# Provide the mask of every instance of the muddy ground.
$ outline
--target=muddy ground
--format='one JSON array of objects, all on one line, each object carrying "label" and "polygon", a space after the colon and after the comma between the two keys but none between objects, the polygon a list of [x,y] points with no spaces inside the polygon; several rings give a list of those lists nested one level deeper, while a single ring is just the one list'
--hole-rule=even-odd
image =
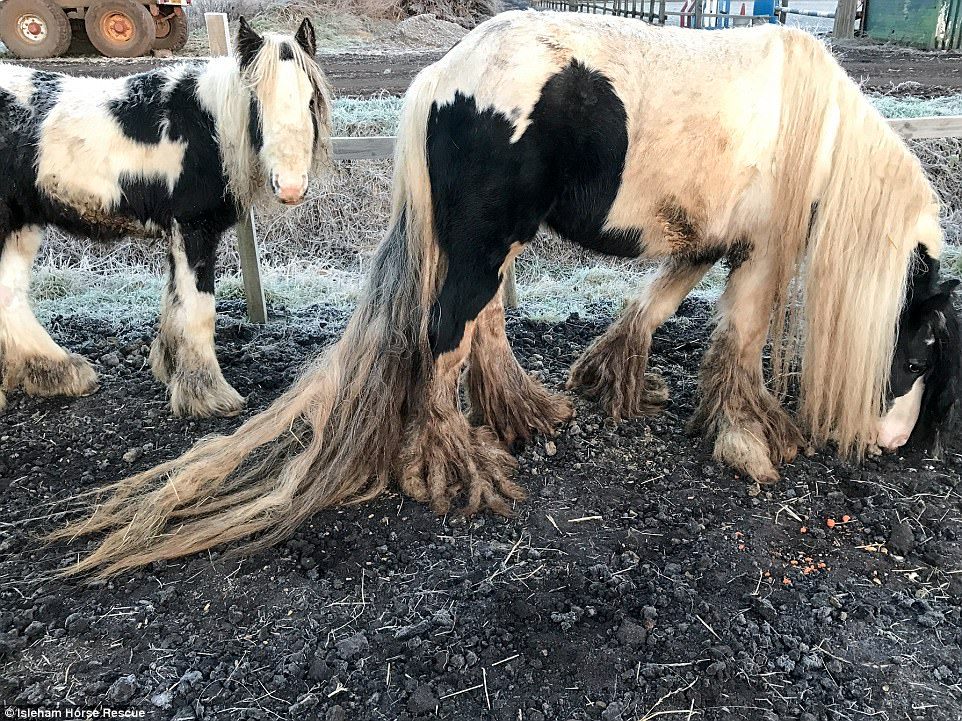
[{"label": "muddy ground", "polygon": [[[319,62],[334,86],[336,93],[343,96],[368,96],[384,92],[401,95],[419,70],[443,56],[443,51],[425,51],[386,55],[374,54],[341,53],[320,56]],[[17,61],[32,67],[75,75],[89,75],[99,77],[117,77],[127,74],[141,72],[175,60],[148,58],[125,60],[98,58],[69,58],[38,61]]]},{"label": "muddy ground", "polygon": [[[98,394],[79,400],[36,400],[15,394],[0,421],[0,699],[20,705],[60,703],[138,708],[157,719],[502,719],[506,721],[670,719],[822,720],[897,719],[956,721],[962,717],[962,443],[955,432],[941,461],[910,453],[850,465],[825,452],[787,465],[780,485],[753,498],[744,479],[711,460],[708,446],[686,435],[683,423],[693,410],[696,366],[707,341],[709,307],[689,300],[655,338],[654,363],[665,375],[674,397],[659,417],[615,424],[590,403],[577,401],[577,416],[553,439],[540,438],[520,451],[520,481],[530,496],[513,518],[438,519],[423,506],[392,493],[361,507],[319,513],[288,542],[247,559],[227,561],[214,553],[162,564],[92,587],[49,577],[87,543],[41,549],[33,535],[55,528],[51,502],[173,457],[207,432],[232,430],[243,420],[173,420],[145,361],[151,329],[58,317],[51,325],[56,340],[96,361],[103,383]],[[344,318],[324,306],[278,318],[262,329],[243,322],[240,303],[221,304],[218,348],[227,379],[249,398],[249,413],[262,408],[288,385],[300,364],[340,332]],[[606,323],[573,317],[552,325],[512,319],[510,338],[524,366],[560,390],[569,364]]]},{"label": "muddy ground", "polygon": [[[962,52],[931,53],[860,43],[835,48],[844,68],[869,91],[931,97],[962,92]],[[419,70],[443,56],[441,50],[398,54],[376,54],[340,53],[320,56],[320,62],[340,96],[366,96],[383,92],[402,94]],[[73,74],[86,74],[98,76],[116,76],[145,70],[170,60],[149,59],[117,60],[77,58],[28,62],[29,66]]]}]

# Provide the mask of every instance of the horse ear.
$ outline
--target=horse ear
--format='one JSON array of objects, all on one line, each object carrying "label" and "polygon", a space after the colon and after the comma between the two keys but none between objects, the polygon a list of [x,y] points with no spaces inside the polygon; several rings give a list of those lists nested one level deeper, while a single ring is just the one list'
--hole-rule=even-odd
[{"label": "horse ear", "polygon": [[305,17],[297,31],[295,38],[297,42],[300,46],[309,56],[314,57],[316,54],[316,35],[314,27],[309,18]]},{"label": "horse ear", "polygon": [[241,67],[246,68],[251,64],[263,45],[264,40],[248,23],[242,15],[239,19],[239,25],[236,44]]}]

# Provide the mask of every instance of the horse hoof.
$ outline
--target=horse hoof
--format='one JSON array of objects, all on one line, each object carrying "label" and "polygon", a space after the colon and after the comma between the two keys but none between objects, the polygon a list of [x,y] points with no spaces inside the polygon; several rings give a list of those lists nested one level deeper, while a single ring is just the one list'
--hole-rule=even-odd
[{"label": "horse hoof", "polygon": [[230,417],[239,414],[245,405],[245,399],[222,378],[216,378],[213,373],[205,369],[176,371],[172,377],[169,385],[172,413],[178,417]]},{"label": "horse hoof", "polygon": [[463,516],[469,516],[485,509],[506,517],[513,515],[511,503],[525,499],[524,490],[511,479],[518,466],[516,460],[504,449],[491,429],[485,426],[470,427],[462,415],[458,413],[446,418],[437,419],[421,428],[419,432],[410,436],[400,459],[400,487],[406,494],[418,501],[428,503],[435,514],[444,515],[451,511],[452,502],[459,496],[464,496],[465,504],[457,513]]},{"label": "horse hoof", "polygon": [[98,389],[97,376],[91,364],[84,357],[71,353],[58,358],[51,358],[47,356],[36,356],[25,359],[16,377],[22,390],[28,395],[39,397],[64,396],[78,397],[92,394]]},{"label": "horse hoof", "polygon": [[654,415],[660,412],[667,402],[669,395],[667,385],[660,375],[646,370],[648,361],[647,347],[642,346],[632,351],[620,338],[617,344],[609,353],[608,347],[614,345],[614,341],[598,342],[582,355],[572,367],[566,385],[569,390],[578,389],[581,394],[600,403],[609,415],[616,420]]},{"label": "horse hoof", "polygon": [[749,476],[763,486],[776,483],[781,477],[772,462],[770,449],[763,440],[765,434],[753,432],[746,428],[728,428],[720,431],[716,437],[713,456],[717,460],[724,463]]}]

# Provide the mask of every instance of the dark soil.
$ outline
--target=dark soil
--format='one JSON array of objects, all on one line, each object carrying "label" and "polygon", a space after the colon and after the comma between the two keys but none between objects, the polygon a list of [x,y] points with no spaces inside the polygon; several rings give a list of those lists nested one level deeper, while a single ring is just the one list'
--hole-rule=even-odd
[{"label": "dark soil", "polygon": [[[402,95],[414,77],[420,70],[439,59],[444,54],[441,50],[382,55],[343,53],[319,56],[319,63],[334,87],[336,94],[343,96],[369,96],[385,92],[397,95]],[[121,59],[108,59],[100,57],[22,61],[15,62],[31,67],[74,75],[87,75],[97,77],[116,77],[148,70],[173,61],[153,58]],[[190,60],[204,58],[184,58]]]},{"label": "dark soil", "polygon": [[[707,338],[709,307],[691,300],[656,336],[654,363],[664,372],[674,396],[668,411],[656,418],[615,423],[579,400],[576,418],[552,440],[541,438],[520,452],[520,481],[530,494],[515,518],[438,519],[423,506],[392,493],[364,506],[320,513],[288,542],[247,559],[224,561],[217,552],[163,564],[92,587],[48,577],[88,543],[42,549],[33,536],[56,527],[50,502],[176,456],[206,432],[233,430],[242,420],[174,420],[144,361],[150,330],[60,317],[52,325],[57,340],[97,361],[103,379],[99,394],[79,400],[37,400],[15,395],[0,423],[2,514],[0,520],[0,699],[20,705],[62,703],[144,708],[152,719],[503,719],[507,721],[655,719],[923,719],[955,721],[962,717],[962,454],[958,433],[950,439],[944,461],[892,456],[853,466],[823,452],[786,466],[781,484],[753,498],[745,480],[711,460],[707,445],[684,434],[684,420],[692,413],[696,368]],[[241,306],[227,303],[217,332],[226,377],[260,410],[288,385],[300,364],[339,333],[344,318],[321,307],[256,328],[239,321]],[[569,364],[605,324],[573,317],[553,325],[513,319],[508,330],[522,363],[560,389]]]},{"label": "dark soil", "polygon": [[[868,90],[890,94],[923,97],[935,97],[962,92],[962,52],[928,52],[859,43],[835,49],[840,61],[850,75]],[[402,95],[418,71],[442,57],[440,50],[397,54],[374,55],[343,53],[320,56],[321,65],[333,84],[337,94],[345,96],[366,96],[385,92]],[[67,73],[114,77],[145,70],[168,61],[146,58],[131,60],[101,59],[94,60],[83,59],[30,61],[22,63],[33,67]]]},{"label": "dark soil", "polygon": [[867,41],[859,41],[849,45],[836,45],[833,49],[840,62],[850,76],[861,83],[865,89],[890,94],[900,94],[925,97],[935,97],[962,92],[962,51],[941,51],[929,52],[886,45],[873,44]]}]

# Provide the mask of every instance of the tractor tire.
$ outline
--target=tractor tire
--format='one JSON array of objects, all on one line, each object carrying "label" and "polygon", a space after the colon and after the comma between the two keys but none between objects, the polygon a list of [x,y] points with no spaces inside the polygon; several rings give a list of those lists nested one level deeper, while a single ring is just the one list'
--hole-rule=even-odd
[{"label": "tractor tire", "polygon": [[174,52],[182,50],[188,41],[189,33],[187,17],[184,13],[171,12],[165,15],[154,16],[155,28],[155,37],[152,47],[159,50],[168,50]]},{"label": "tractor tire", "polygon": [[69,47],[72,35],[70,23],[63,9],[48,0],[4,0],[0,5],[0,39],[13,54],[20,58],[30,59],[54,57],[63,54]]},{"label": "tractor tire", "polygon": [[155,25],[153,17],[145,6],[131,0],[98,0],[86,12],[84,22],[88,37],[96,49],[105,56],[130,58],[146,55],[152,48],[155,36]]}]

